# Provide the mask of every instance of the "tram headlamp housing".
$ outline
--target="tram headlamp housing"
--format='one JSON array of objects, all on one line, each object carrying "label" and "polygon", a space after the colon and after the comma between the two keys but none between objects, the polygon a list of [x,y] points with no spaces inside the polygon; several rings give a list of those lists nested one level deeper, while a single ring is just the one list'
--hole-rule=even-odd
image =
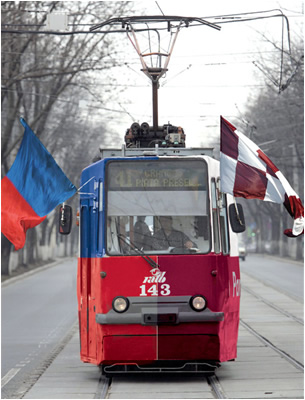
[{"label": "tram headlamp housing", "polygon": [[114,311],[115,311],[119,313],[123,313],[124,312],[128,309],[129,305],[129,302],[127,298],[120,296],[115,298],[114,299],[112,304]]},{"label": "tram headlamp housing", "polygon": [[190,305],[192,309],[199,312],[204,310],[206,307],[207,306],[207,302],[203,295],[194,295],[190,300]]}]

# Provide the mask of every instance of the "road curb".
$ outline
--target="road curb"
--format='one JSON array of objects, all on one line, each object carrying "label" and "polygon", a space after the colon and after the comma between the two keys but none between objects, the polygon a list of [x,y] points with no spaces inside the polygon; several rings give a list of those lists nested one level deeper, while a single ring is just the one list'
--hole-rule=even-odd
[{"label": "road curb", "polygon": [[48,368],[71,340],[77,331],[78,329],[78,320],[72,326],[68,332],[59,343],[55,346],[46,359],[41,362],[40,365],[35,368],[28,379],[23,384],[18,390],[19,391],[14,394],[18,395],[18,398],[23,398],[31,389],[38,381]]},{"label": "road curb", "polygon": [[1,282],[1,288],[3,288],[18,281],[26,278],[35,274],[43,271],[47,269],[55,266],[64,261],[66,261],[74,259],[76,257],[68,257],[64,258],[59,258],[52,262],[47,264],[40,267],[38,267],[29,271],[8,279],[3,282]]},{"label": "road curb", "polygon": [[249,256],[253,255],[252,254],[259,257],[273,259],[283,263],[288,262],[299,266],[302,267],[304,266],[304,262],[302,261],[295,260],[287,257],[282,257],[275,255],[259,253],[253,253],[249,252],[248,255]]}]

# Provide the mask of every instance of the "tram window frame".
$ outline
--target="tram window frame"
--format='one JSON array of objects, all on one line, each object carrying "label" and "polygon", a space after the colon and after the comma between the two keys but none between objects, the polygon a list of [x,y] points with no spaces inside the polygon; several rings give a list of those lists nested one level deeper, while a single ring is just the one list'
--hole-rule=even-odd
[{"label": "tram window frame", "polygon": [[[108,228],[107,229],[108,222],[111,217],[108,213],[109,184],[109,166],[113,163],[122,162],[131,163],[144,161],[155,162],[157,163],[159,161],[171,163],[176,162],[181,163],[186,161],[186,159],[176,159],[174,160],[169,158],[155,159],[146,159],[145,160],[131,159],[124,159],[110,160],[106,163],[105,168],[104,191],[104,201],[105,223],[105,250],[107,255],[112,256],[132,256],[135,254],[125,254],[122,252],[117,254],[113,254],[109,249]],[[194,161],[202,163],[204,166],[203,172],[205,189],[204,188],[205,204],[205,212],[207,213],[201,216],[206,217],[208,222],[207,231],[208,239],[204,239],[208,242],[208,247],[198,253],[191,253],[194,255],[201,254],[199,255],[208,254],[211,252],[213,238],[212,237],[211,223],[210,208],[210,203],[211,201],[209,197],[210,190],[209,185],[210,183],[208,177],[208,164],[205,159],[191,158],[191,157],[187,159],[187,161]],[[130,218],[135,218],[137,215],[132,214],[128,215],[124,215],[130,220]],[[156,254],[157,249],[150,252],[145,250],[145,254]],[[162,214],[160,215],[152,215],[153,219],[159,218]],[[198,215],[191,215],[190,217],[198,218]],[[161,251],[157,254],[163,254]],[[179,216],[183,218],[183,214]],[[171,253],[165,253],[168,255]],[[148,217],[151,215],[147,215]],[[189,215],[185,215],[185,217]],[[122,241],[121,239],[118,241]]]},{"label": "tram window frame", "polygon": [[212,177],[211,182],[211,194],[212,216],[213,232],[213,236],[214,250],[215,254],[217,254],[221,253],[221,245],[220,230],[220,226],[219,209],[217,203],[217,199],[218,193],[216,183],[216,179]]},{"label": "tram window frame", "polygon": [[80,232],[81,238],[82,252],[84,253],[84,257],[89,257],[89,250],[90,252],[89,245],[89,237],[90,233],[89,228],[89,209],[88,205],[84,204],[82,204],[80,208]]},{"label": "tram window frame", "polygon": [[[229,231],[228,216],[227,201],[227,197],[225,193],[221,193],[222,201],[222,206],[219,213],[220,229],[220,233],[222,245],[222,252],[225,256],[226,255],[230,254],[230,238]],[[222,212],[224,213],[222,216]]]},{"label": "tram window frame", "polygon": [[103,213],[104,215],[104,182],[101,178],[99,181],[99,196],[98,203],[99,201],[98,208],[98,225],[97,230],[98,234],[97,247],[99,254],[102,254],[103,249],[105,226],[104,221],[103,223],[104,218]]}]

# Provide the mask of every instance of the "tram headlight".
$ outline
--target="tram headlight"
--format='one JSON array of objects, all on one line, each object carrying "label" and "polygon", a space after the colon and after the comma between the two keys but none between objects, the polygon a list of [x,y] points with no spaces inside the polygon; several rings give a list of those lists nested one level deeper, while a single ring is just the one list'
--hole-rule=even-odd
[{"label": "tram headlight", "polygon": [[124,312],[128,309],[129,305],[129,302],[127,298],[123,297],[116,297],[113,301],[112,305],[114,310],[115,311],[119,313],[123,313]]},{"label": "tram headlight", "polygon": [[193,296],[190,300],[190,304],[193,309],[193,310],[198,311],[203,311],[206,307],[207,303],[206,299],[203,296],[199,295],[195,295],[197,296]]}]

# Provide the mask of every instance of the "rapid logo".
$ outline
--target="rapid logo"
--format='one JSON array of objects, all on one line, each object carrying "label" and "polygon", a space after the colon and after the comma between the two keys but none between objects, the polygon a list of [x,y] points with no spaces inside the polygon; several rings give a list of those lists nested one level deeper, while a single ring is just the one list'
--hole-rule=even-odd
[{"label": "rapid logo", "polygon": [[151,270],[150,269],[151,275],[152,276],[144,277],[143,283],[140,287],[141,291],[139,296],[156,296],[160,295],[162,296],[166,296],[170,295],[170,286],[169,284],[165,284],[166,278],[165,276],[166,272],[160,272],[159,268],[155,268]]}]

